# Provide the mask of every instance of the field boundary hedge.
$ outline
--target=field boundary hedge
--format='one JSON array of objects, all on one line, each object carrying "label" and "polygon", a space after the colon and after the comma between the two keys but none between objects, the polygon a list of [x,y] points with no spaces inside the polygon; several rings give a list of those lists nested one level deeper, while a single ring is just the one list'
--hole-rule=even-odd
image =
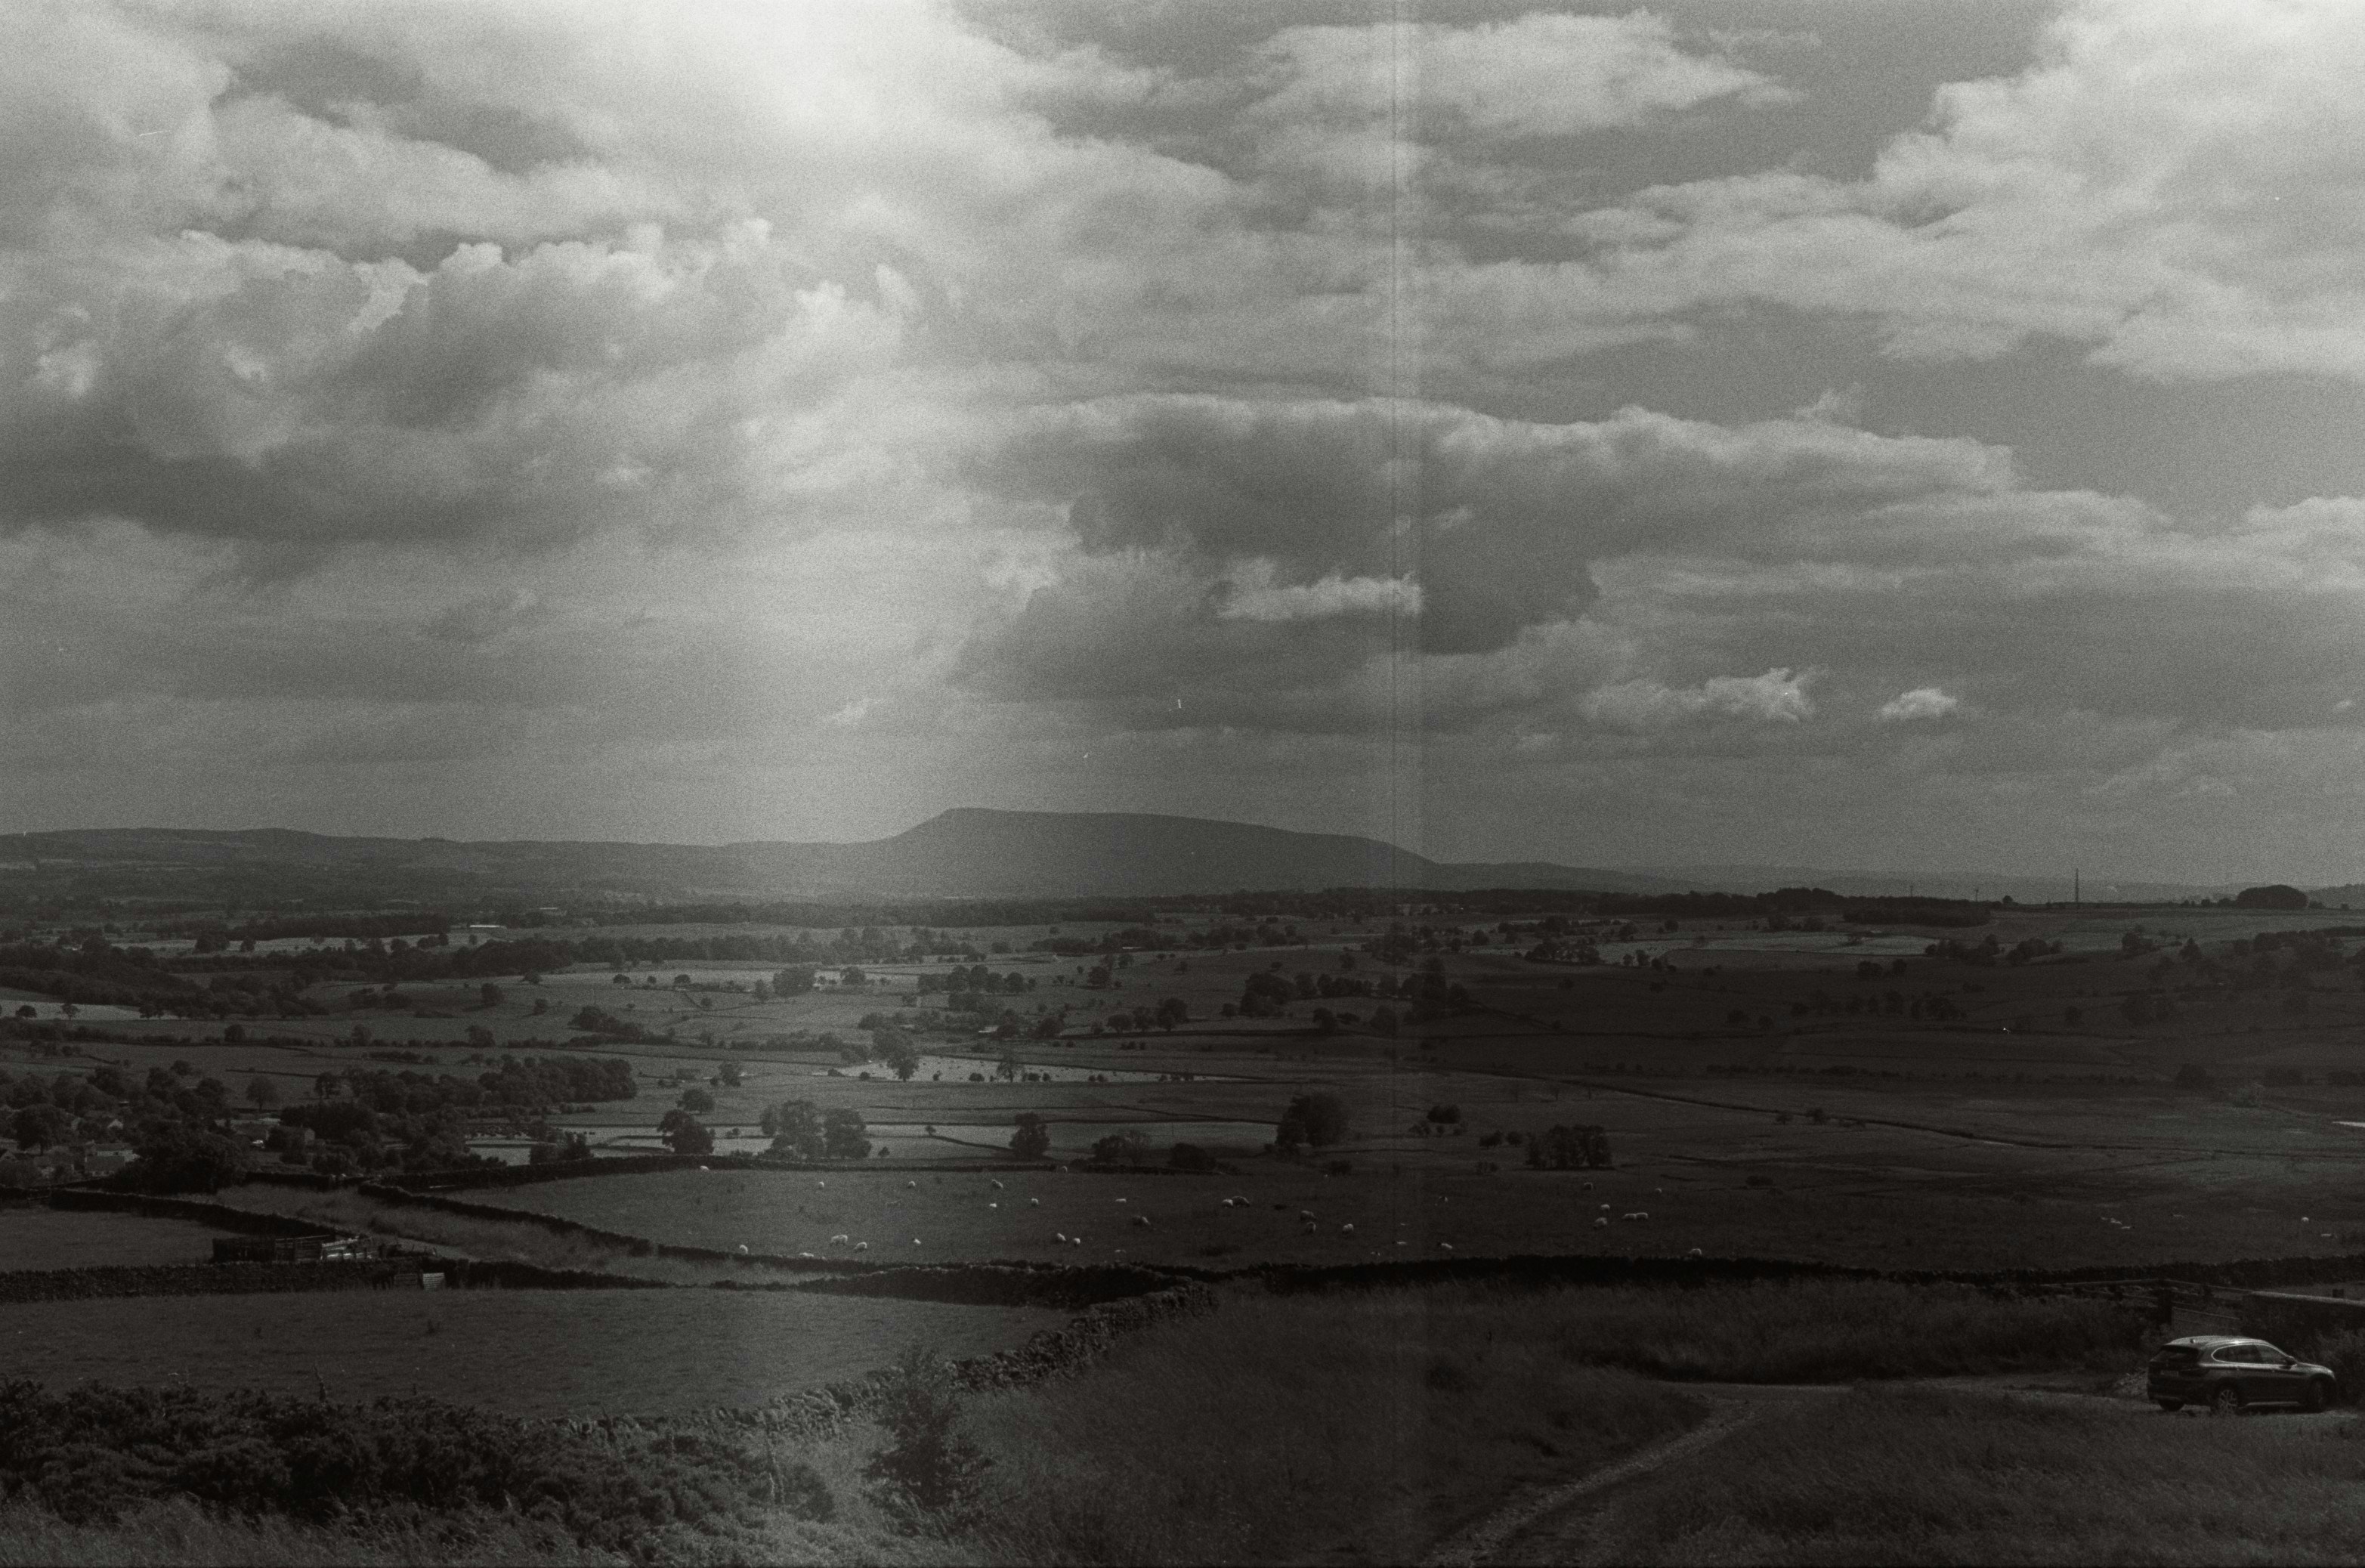
[{"label": "field boundary hedge", "polygon": [[150,1265],[103,1265],[62,1270],[0,1271],[0,1304],[166,1295],[290,1294],[365,1289],[419,1288],[421,1274],[442,1274],[446,1289],[671,1289],[664,1282],[585,1271],[558,1271],[519,1262],[451,1259],[427,1254],[410,1254],[398,1259],[277,1263],[200,1263]]},{"label": "field boundary hedge", "polygon": [[[781,1172],[860,1170],[958,1173],[1049,1170],[1050,1160],[1020,1160],[1011,1157],[977,1160],[805,1160],[738,1154],[682,1155],[652,1154],[599,1157],[587,1160],[499,1168],[404,1173],[393,1183],[420,1193],[512,1187],[587,1177],[625,1176],[699,1169]],[[266,1181],[285,1181],[280,1172],[255,1173]]]},{"label": "field boundary hedge", "polygon": [[[1095,1305],[1059,1327],[1038,1331],[1019,1348],[950,1362],[955,1383],[973,1392],[1022,1388],[1082,1370],[1132,1333],[1168,1320],[1213,1313],[1221,1304],[1217,1291],[1194,1282]],[[573,1430],[666,1430],[756,1428],[771,1436],[802,1439],[826,1437],[877,1410],[890,1375],[883,1371],[798,1392],[755,1407],[719,1407],[705,1413],[649,1417],[618,1417],[566,1421]]]}]

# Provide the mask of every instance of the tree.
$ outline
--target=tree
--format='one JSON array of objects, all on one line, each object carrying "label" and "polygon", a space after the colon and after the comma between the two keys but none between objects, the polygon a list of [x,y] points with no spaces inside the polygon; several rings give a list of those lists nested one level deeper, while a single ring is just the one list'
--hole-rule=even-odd
[{"label": "tree", "polygon": [[1022,1075],[1024,1065],[1014,1048],[1005,1047],[997,1061],[994,1070],[995,1077],[1014,1082]]},{"label": "tree", "polygon": [[1038,1113],[1020,1113],[1009,1146],[1014,1155],[1023,1159],[1041,1159],[1049,1148],[1050,1137],[1048,1126]]},{"label": "tree", "polygon": [[271,1107],[279,1103],[280,1095],[275,1084],[267,1078],[259,1075],[251,1079],[246,1088],[246,1095],[251,1103],[260,1109]]},{"label": "tree", "polygon": [[1095,1141],[1093,1147],[1093,1157],[1096,1163],[1134,1166],[1147,1163],[1148,1141],[1146,1136],[1135,1129],[1127,1128]]},{"label": "tree", "polygon": [[480,1052],[491,1050],[497,1044],[496,1037],[490,1029],[481,1025],[469,1025],[465,1031],[466,1042],[474,1049]]},{"label": "tree", "polygon": [[712,1134],[685,1109],[674,1109],[667,1112],[660,1123],[661,1137],[678,1155],[701,1155],[711,1153],[713,1146]]},{"label": "tree", "polygon": [[803,1159],[821,1159],[827,1149],[820,1110],[813,1101],[801,1099],[786,1101],[766,1109],[759,1123],[764,1132],[773,1137],[771,1152]]},{"label": "tree", "polygon": [[143,1191],[158,1194],[195,1191],[212,1192],[239,1180],[243,1170],[241,1149],[228,1138],[177,1124],[139,1146],[136,1160],[126,1174],[133,1184]]},{"label": "tree", "polygon": [[499,1005],[504,999],[504,993],[499,986],[489,981],[481,984],[479,994],[481,1005],[489,1008]]},{"label": "tree", "polygon": [[919,1070],[921,1059],[920,1054],[911,1036],[902,1030],[891,1027],[873,1031],[874,1053],[895,1075],[899,1081],[909,1081]]},{"label": "tree", "polygon": [[701,1114],[712,1112],[716,1103],[712,1095],[705,1089],[694,1085],[684,1090],[679,1097],[679,1106],[685,1111],[696,1114]]},{"label": "tree", "polygon": [[1375,1008],[1371,1015],[1370,1025],[1373,1033],[1384,1037],[1395,1037],[1398,1032],[1398,1018],[1393,1008],[1384,1003]]},{"label": "tree", "polygon": [[2310,906],[2306,893],[2292,886],[2281,884],[2271,884],[2245,889],[2236,895],[2236,907],[2257,909],[2281,910],[2304,910]]},{"label": "tree", "polygon": [[785,968],[776,972],[771,982],[773,993],[783,997],[809,992],[813,989],[814,970],[809,967]]},{"label": "tree", "polygon": [[830,1110],[824,1120],[824,1153],[832,1159],[865,1159],[869,1155],[870,1144],[866,1135],[866,1125],[859,1112],[847,1106]]},{"label": "tree", "polygon": [[981,1491],[983,1473],[992,1462],[955,1428],[959,1413],[959,1399],[944,1360],[930,1349],[913,1346],[899,1356],[882,1386],[875,1417],[890,1439],[864,1468],[883,1506],[910,1519],[954,1516],[975,1506]]},{"label": "tree", "polygon": [[1302,1143],[1317,1148],[1328,1147],[1344,1139],[1348,1129],[1348,1116],[1344,1101],[1335,1094],[1317,1092],[1294,1098],[1283,1112],[1275,1140],[1287,1149]]},{"label": "tree", "polygon": [[1159,1002],[1154,1016],[1156,1024],[1170,1034],[1179,1024],[1189,1022],[1188,1005],[1182,999],[1170,997]]},{"label": "tree", "polygon": [[63,1141],[72,1130],[73,1119],[67,1112],[51,1103],[29,1104],[17,1111],[10,1120],[10,1132],[21,1149],[36,1151]]},{"label": "tree", "polygon": [[734,1061],[725,1061],[718,1066],[717,1076],[721,1083],[727,1088],[737,1088],[744,1082],[744,1071],[740,1064]]}]

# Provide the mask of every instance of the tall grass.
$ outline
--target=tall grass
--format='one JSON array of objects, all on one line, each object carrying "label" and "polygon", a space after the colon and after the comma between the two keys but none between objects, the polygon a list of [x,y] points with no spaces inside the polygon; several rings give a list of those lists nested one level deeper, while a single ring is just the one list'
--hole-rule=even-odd
[{"label": "tall grass", "polygon": [[978,1400],[969,1428],[990,1457],[988,1522],[970,1540],[978,1557],[1000,1562],[1111,1563],[1408,1561],[1520,1484],[1579,1472],[1695,1421],[1701,1410],[1682,1394],[1624,1372],[1578,1364],[1494,1305],[1407,1291],[1337,1296],[1242,1299],[1215,1316],[1153,1330],[1072,1382]]},{"label": "tall grass", "polygon": [[2353,1563],[2365,1554],[2365,1487],[2359,1486],[2359,1446],[2348,1425],[2269,1417],[2218,1420],[1907,1390],[1870,1391],[1786,1409],[1688,1462],[1650,1479],[1593,1521],[1583,1554],[1593,1560],[1637,1563]]}]

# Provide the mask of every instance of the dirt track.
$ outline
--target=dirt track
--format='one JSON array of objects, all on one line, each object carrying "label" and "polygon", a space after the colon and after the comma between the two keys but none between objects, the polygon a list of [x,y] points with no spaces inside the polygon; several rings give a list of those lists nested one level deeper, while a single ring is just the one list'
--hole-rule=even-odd
[{"label": "dirt track", "polygon": [[[1477,1568],[1481,1565],[1575,1565],[1587,1562],[1589,1501],[1612,1489],[1706,1451],[1782,1406],[1849,1394],[1858,1384],[1685,1384],[1685,1390],[1710,1401],[1710,1413],[1701,1425],[1593,1472],[1519,1494],[1485,1518],[1437,1544],[1424,1559],[1424,1568]],[[2171,1417],[2139,1397],[2034,1384],[2008,1375],[1917,1380],[1873,1386],[1908,1387],[2118,1411],[2128,1418],[2208,1419],[2206,1413],[2190,1409]],[[2276,1418],[2315,1422],[2353,1420],[2354,1412],[2337,1410],[2312,1415],[2278,1411]]]}]

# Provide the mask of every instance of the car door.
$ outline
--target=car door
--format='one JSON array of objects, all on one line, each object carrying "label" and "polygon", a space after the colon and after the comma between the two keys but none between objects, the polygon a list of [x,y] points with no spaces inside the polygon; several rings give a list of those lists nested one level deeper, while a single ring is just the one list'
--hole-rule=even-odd
[{"label": "car door", "polygon": [[2221,1381],[2232,1383],[2246,1402],[2255,1401],[2264,1396],[2261,1382],[2264,1368],[2259,1364],[2255,1346],[2245,1344],[2220,1347],[2211,1359],[2224,1369]]},{"label": "car door", "polygon": [[2303,1394],[2303,1377],[2297,1372],[2295,1360],[2276,1347],[2261,1343],[2250,1347],[2259,1360],[2258,1374],[2259,1392],[2251,1397],[2266,1402],[2296,1404],[2302,1401]]}]

